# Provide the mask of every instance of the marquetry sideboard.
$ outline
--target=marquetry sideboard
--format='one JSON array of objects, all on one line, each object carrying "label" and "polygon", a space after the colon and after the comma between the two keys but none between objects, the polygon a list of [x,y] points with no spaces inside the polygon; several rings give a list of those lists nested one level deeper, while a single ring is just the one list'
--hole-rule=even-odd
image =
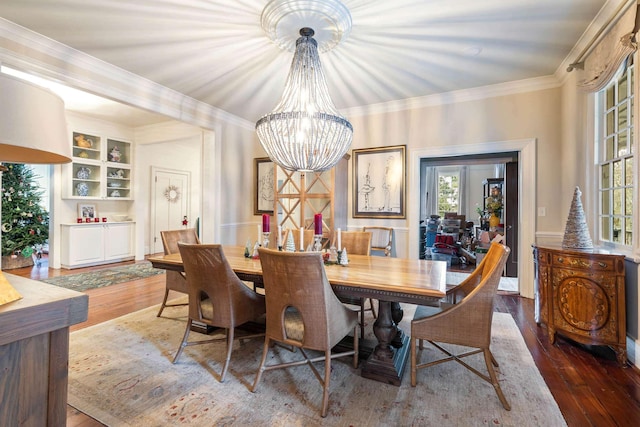
[{"label": "marquetry sideboard", "polygon": [[537,324],[543,323],[547,326],[550,342],[554,344],[556,332],[581,344],[609,346],[613,349],[620,364],[625,364],[627,360],[626,351],[625,278],[625,257],[597,249],[587,250],[565,249],[560,246],[546,245],[533,245],[535,269],[535,320]]}]

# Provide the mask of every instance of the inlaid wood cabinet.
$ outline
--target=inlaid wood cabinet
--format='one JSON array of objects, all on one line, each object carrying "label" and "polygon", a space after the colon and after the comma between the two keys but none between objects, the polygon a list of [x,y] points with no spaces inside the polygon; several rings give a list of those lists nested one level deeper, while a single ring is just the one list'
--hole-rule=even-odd
[{"label": "inlaid wood cabinet", "polygon": [[625,274],[625,257],[597,249],[587,250],[565,249],[559,246],[545,246],[533,245],[535,269],[535,322],[546,324],[551,343],[555,342],[556,333],[563,335],[577,342],[589,345],[609,345],[615,352],[619,363],[625,364],[627,359],[626,350]]}]

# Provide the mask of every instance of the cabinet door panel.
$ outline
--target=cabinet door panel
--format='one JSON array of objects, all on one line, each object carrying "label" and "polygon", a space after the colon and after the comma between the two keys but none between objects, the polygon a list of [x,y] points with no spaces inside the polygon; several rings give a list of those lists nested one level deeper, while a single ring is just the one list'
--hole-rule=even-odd
[{"label": "cabinet door panel", "polygon": [[110,224],[105,226],[105,260],[115,259],[132,256],[133,255],[132,242],[132,228],[131,224]]},{"label": "cabinet door panel", "polygon": [[86,226],[71,227],[69,232],[70,236],[69,241],[69,264],[79,264],[100,261],[104,259],[104,241],[103,226],[94,226],[88,225]]}]

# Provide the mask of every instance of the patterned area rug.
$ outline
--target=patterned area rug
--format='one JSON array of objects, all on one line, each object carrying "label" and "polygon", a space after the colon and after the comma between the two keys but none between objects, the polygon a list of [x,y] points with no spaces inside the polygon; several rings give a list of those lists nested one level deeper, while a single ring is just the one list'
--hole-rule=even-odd
[{"label": "patterned area rug", "polygon": [[145,262],[122,266],[115,267],[111,267],[87,273],[82,273],[57,277],[42,280],[43,282],[57,286],[77,291],[84,291],[90,289],[99,288],[119,283],[140,279],[159,274],[164,274],[165,270],[152,268],[151,263]]},{"label": "patterned area rug", "polygon": [[[166,308],[165,317],[155,318],[157,306],[116,319],[72,333],[70,339],[69,404],[110,426],[384,426],[467,426],[482,425],[533,426],[562,426],[566,424],[550,392],[535,365],[511,315],[497,313],[494,317],[492,350],[499,364],[498,375],[503,389],[512,407],[511,411],[504,410],[491,386],[456,363],[446,363],[418,371],[418,387],[411,387],[408,367],[400,388],[362,378],[352,366],[349,358],[333,360],[329,411],[326,419],[319,416],[322,388],[308,367],[302,366],[265,372],[255,394],[250,392],[261,355],[263,339],[236,342],[225,384],[218,381],[224,354],[224,342],[186,348],[175,366],[171,361],[184,332],[186,307]],[[279,347],[273,347],[271,359],[286,360],[300,355]],[[435,358],[436,352],[428,344],[419,356],[423,360]],[[405,318],[400,325],[405,329],[414,312],[411,306],[405,306]],[[470,359],[472,366],[484,371],[483,358]]]}]

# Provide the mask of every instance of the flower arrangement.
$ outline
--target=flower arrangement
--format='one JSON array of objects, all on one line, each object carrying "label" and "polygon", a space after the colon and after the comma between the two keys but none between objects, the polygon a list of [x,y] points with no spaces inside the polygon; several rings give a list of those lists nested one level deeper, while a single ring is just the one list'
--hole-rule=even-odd
[{"label": "flower arrangement", "polygon": [[486,199],[486,207],[489,213],[491,213],[498,217],[502,216],[500,215],[503,208],[503,197],[499,187],[495,185],[491,190],[490,195]]}]

